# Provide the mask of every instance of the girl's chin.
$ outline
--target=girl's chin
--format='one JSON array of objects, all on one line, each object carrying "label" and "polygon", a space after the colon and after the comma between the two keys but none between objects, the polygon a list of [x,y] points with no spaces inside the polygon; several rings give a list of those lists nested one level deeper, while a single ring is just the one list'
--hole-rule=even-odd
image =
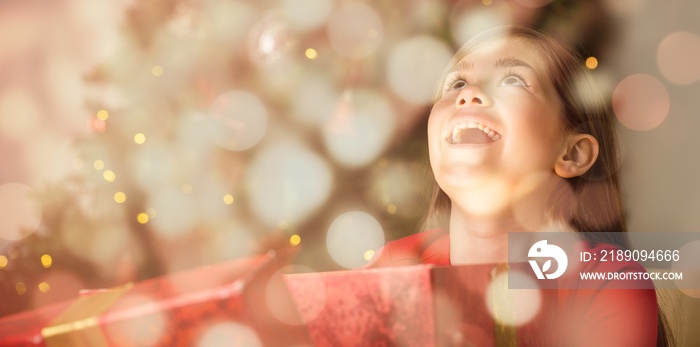
[{"label": "girl's chin", "polygon": [[511,210],[513,198],[510,193],[512,190],[507,188],[502,185],[491,185],[474,186],[467,189],[443,189],[450,198],[454,207],[458,208],[468,215],[489,216],[499,216]]},{"label": "girl's chin", "polygon": [[460,167],[456,168],[444,169],[435,174],[436,181],[443,190],[466,191],[477,189],[485,185],[489,181],[493,181],[494,177],[481,170],[465,167]]}]

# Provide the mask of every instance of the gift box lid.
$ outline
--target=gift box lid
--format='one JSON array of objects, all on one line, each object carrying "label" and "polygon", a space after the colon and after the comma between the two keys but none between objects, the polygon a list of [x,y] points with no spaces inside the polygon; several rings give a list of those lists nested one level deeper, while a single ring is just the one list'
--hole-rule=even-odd
[{"label": "gift box lid", "polygon": [[298,317],[278,272],[282,262],[274,253],[254,257],[234,260],[125,285],[117,288],[82,291],[80,298],[44,308],[7,317],[0,321],[0,346],[131,346],[135,345],[158,346],[185,346],[226,339],[234,345],[276,346],[284,341],[302,344],[307,341],[306,333]]},{"label": "gift box lid", "polygon": [[363,346],[370,345],[437,346],[453,345],[468,346],[551,346],[553,339],[549,318],[556,307],[557,297],[554,291],[525,290],[509,291],[504,265],[480,264],[465,266],[437,267],[429,265],[285,275],[284,279],[296,304],[302,319],[306,323],[311,339],[316,346]]}]

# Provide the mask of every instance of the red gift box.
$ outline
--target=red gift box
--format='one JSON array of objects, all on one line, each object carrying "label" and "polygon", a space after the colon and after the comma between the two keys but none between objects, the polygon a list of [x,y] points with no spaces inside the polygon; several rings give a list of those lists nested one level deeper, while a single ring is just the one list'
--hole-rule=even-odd
[{"label": "red gift box", "polygon": [[308,345],[308,337],[278,271],[281,264],[278,258],[270,255],[263,255],[257,257],[232,261],[161,277],[118,288],[84,292],[78,299],[7,317],[0,321],[0,346],[204,346],[271,346]]},{"label": "red gift box", "polygon": [[539,290],[507,290],[507,273],[504,266],[482,265],[443,267],[420,265],[403,267],[334,272],[284,275],[284,279],[315,346],[549,346],[554,344],[553,315],[557,306],[557,291]]}]

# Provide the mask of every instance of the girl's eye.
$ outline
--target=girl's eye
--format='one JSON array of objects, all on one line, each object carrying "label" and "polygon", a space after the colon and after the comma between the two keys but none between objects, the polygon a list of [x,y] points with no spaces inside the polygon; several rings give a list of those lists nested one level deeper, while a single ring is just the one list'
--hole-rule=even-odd
[{"label": "girl's eye", "polygon": [[467,85],[466,81],[460,79],[455,81],[450,85],[451,90],[452,89],[462,89],[467,86]]},{"label": "girl's eye", "polygon": [[502,80],[500,86],[509,86],[522,87],[526,87],[528,86],[524,79],[518,76],[513,75],[509,75],[511,76],[508,76]]}]

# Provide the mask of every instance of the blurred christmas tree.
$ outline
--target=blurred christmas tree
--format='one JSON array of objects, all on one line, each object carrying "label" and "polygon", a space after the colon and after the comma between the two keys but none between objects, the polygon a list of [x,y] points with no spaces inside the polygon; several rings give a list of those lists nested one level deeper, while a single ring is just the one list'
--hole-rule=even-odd
[{"label": "blurred christmas tree", "polygon": [[246,256],[283,243],[302,247],[297,262],[317,271],[361,266],[383,242],[418,231],[428,199],[427,151],[424,131],[434,86],[452,52],[476,32],[501,24],[530,25],[580,43],[582,53],[600,56],[605,43],[600,33],[610,33],[611,25],[598,1],[456,1],[414,0],[401,2],[379,1],[278,0],[257,2],[237,0],[139,0],[128,10],[121,43],[112,49],[108,59],[87,76],[91,89],[88,105],[92,134],[75,139],[74,145],[80,156],[81,173],[39,191],[44,213],[39,231],[10,245],[0,261],[0,295],[18,300],[3,300],[1,315],[75,296],[80,288],[107,287],[227,259]]}]

